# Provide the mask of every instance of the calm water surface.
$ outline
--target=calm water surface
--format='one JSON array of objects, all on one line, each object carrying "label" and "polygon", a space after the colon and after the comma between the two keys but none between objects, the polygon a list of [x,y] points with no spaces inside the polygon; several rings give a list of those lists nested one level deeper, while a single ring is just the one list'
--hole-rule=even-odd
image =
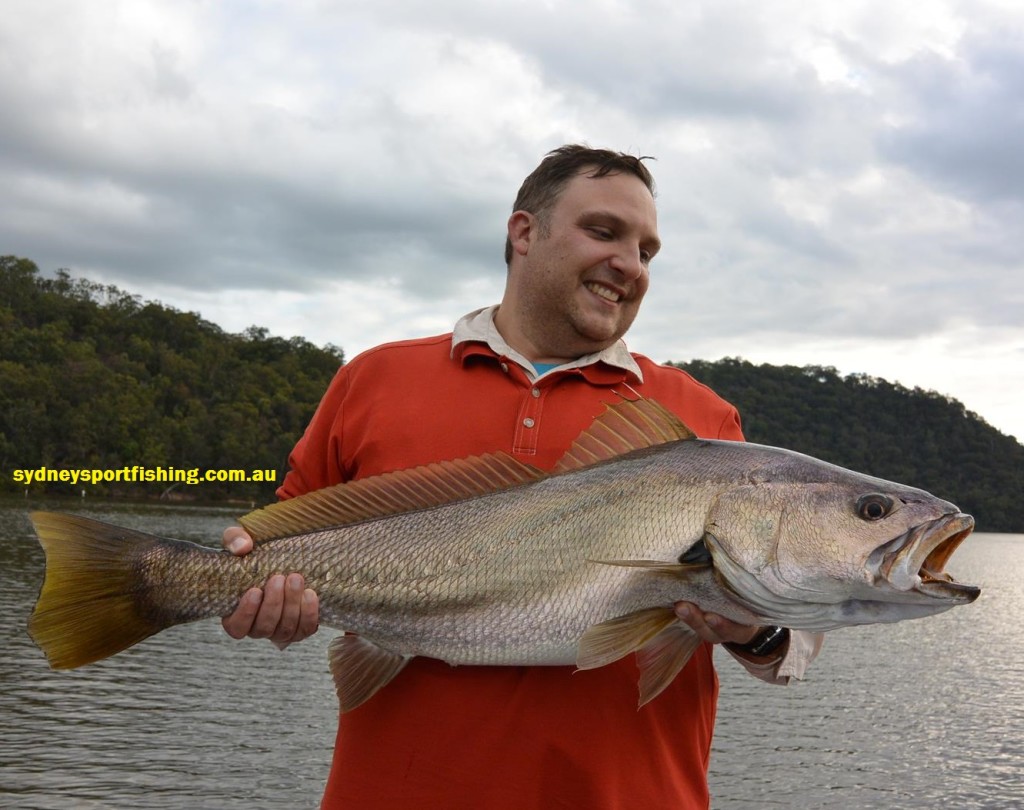
[{"label": "calm water surface", "polygon": [[[43,560],[21,502],[0,507],[0,807],[45,810],[53,808],[316,808],[329,766],[335,726],[335,699],[325,661],[329,630],[281,654],[266,642],[231,642],[214,620],[171,629],[110,660],[72,672],[51,672],[23,629],[42,578]],[[976,604],[924,620],[832,632],[806,681],[787,688],[770,687],[745,675],[725,657],[720,659],[722,691],[710,777],[716,809],[729,810],[764,808],[1024,808],[1024,535],[978,535],[958,550],[951,567],[958,579],[982,584],[984,593]],[[237,510],[219,508],[87,505],[73,510],[136,528],[213,545]],[[32,508],[70,506],[33,503]]]}]

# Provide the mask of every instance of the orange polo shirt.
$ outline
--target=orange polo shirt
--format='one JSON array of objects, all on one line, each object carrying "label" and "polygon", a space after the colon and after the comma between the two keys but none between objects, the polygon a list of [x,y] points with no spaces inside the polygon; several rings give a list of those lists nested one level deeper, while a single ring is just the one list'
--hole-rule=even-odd
[{"label": "orange polo shirt", "polygon": [[[637,669],[632,656],[600,669],[576,672],[573,667],[452,666],[433,659],[414,658],[396,678],[361,707],[340,716],[336,749],[321,808],[468,810],[529,810],[533,808],[708,808],[709,799],[706,779],[718,692],[710,645],[704,644],[666,691],[638,711]],[[453,351],[451,334],[381,346],[356,357],[339,371],[289,460],[291,469],[277,494],[287,498],[329,485],[407,467],[501,450],[540,468],[551,469],[573,441],[606,407],[633,391],[663,403],[703,438],[743,439],[736,409],[681,370],[657,365],[643,356],[633,355],[644,377],[600,361],[582,368],[554,371],[533,382],[521,366],[482,343],[459,343]]]}]

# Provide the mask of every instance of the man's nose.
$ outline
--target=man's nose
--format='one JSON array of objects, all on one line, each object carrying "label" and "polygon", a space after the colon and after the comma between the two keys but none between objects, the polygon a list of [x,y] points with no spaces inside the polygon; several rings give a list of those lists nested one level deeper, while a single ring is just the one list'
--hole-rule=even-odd
[{"label": "man's nose", "polygon": [[640,277],[646,268],[642,259],[639,245],[623,245],[610,260],[610,266],[630,281]]}]

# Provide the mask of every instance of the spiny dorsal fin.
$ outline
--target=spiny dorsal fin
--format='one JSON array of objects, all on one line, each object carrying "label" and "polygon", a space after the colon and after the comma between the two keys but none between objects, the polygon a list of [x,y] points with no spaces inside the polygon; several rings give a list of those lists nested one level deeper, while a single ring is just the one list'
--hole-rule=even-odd
[{"label": "spiny dorsal fin", "polygon": [[546,474],[502,452],[391,472],[318,490],[256,510],[238,520],[257,544],[277,538],[431,507],[488,494],[543,478]]},{"label": "spiny dorsal fin", "polygon": [[696,438],[696,434],[677,417],[653,399],[626,400],[609,406],[577,439],[555,467],[555,472],[561,473],[579,469],[607,460],[631,451],[679,440]]}]

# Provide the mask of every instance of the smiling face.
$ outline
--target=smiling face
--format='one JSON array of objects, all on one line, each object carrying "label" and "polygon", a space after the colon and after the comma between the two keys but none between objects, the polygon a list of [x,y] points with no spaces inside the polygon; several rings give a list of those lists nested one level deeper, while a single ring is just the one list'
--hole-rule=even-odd
[{"label": "smiling face", "polygon": [[505,295],[496,317],[496,326],[508,343],[533,362],[564,362],[608,347],[621,337],[632,324],[648,286],[650,261],[660,247],[654,198],[639,177],[624,172],[591,178],[586,170],[570,180],[549,210],[538,215],[516,210],[509,219],[509,237],[513,252]]}]

